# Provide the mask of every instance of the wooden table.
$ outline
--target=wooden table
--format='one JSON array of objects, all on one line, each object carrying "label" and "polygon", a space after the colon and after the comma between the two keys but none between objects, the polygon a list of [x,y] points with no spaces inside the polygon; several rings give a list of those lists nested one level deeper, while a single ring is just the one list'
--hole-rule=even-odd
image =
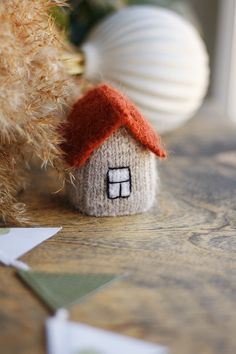
[{"label": "wooden table", "polygon": [[[148,214],[128,217],[106,218],[97,218],[82,216],[72,210],[67,204],[63,194],[51,195],[50,191],[55,190],[55,179],[41,175],[33,178],[31,190],[21,198],[30,205],[32,218],[35,225],[63,225],[63,231],[22,258],[35,270],[50,271],[129,273],[127,278],[100,292],[72,309],[71,314],[72,319],[124,334],[141,338],[169,346],[174,354],[236,354],[236,175],[236,128],[220,116],[214,107],[208,107],[186,126],[165,138],[170,154],[169,160],[160,164],[160,172],[162,184],[158,207]],[[44,322],[49,314],[43,304],[18,280],[13,269],[0,267],[0,353],[5,354],[45,354],[43,330]]]}]

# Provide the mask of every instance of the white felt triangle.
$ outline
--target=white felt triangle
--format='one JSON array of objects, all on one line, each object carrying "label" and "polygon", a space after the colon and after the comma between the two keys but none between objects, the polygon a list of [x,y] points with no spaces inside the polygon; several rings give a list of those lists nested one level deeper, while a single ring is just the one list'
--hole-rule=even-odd
[{"label": "white felt triangle", "polygon": [[46,323],[48,354],[167,354],[168,352],[167,348],[162,346],[135,339],[85,325],[73,322],[67,320],[65,310],[59,310],[55,316],[48,319]]},{"label": "white felt triangle", "polygon": [[8,266],[12,266],[23,269],[28,269],[29,267],[23,262],[16,260],[20,257],[44,241],[48,239],[57,233],[62,228],[10,228],[8,229],[0,228],[0,262]]}]

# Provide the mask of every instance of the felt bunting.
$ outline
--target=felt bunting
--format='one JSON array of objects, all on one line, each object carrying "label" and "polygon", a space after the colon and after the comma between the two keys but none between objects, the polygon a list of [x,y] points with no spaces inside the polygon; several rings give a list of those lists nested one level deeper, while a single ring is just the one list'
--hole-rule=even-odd
[{"label": "felt bunting", "polygon": [[103,287],[120,278],[120,276],[108,274],[82,274],[78,273],[74,274],[64,273],[55,273],[27,271],[19,270],[18,273],[21,278],[39,297],[50,309],[54,311],[61,308],[67,308],[81,301],[86,297],[96,292]]},{"label": "felt bunting", "polygon": [[168,352],[167,348],[159,345],[150,343],[99,329],[86,325],[70,321],[68,321],[63,311],[59,311],[55,316],[48,319],[46,323],[47,339],[48,354],[167,354]]},{"label": "felt bunting", "polygon": [[44,241],[48,239],[57,233],[62,228],[0,228],[0,262],[8,266],[13,266],[17,268],[26,269],[30,268],[23,262],[16,260],[20,257]]}]

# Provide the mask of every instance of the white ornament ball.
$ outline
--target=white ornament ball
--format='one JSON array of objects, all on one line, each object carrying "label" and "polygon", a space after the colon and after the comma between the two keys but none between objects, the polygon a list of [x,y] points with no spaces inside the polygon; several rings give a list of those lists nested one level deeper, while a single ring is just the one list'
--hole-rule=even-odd
[{"label": "white ornament ball", "polygon": [[154,6],[138,5],[125,8],[108,17],[94,28],[88,37],[82,48],[85,55],[85,77],[92,81],[106,81],[124,92],[140,109],[144,116],[154,124],[160,133],[168,132],[176,128],[192,117],[201,104],[206,93],[209,80],[209,62],[207,53],[204,43],[196,29],[179,15],[169,10]]}]

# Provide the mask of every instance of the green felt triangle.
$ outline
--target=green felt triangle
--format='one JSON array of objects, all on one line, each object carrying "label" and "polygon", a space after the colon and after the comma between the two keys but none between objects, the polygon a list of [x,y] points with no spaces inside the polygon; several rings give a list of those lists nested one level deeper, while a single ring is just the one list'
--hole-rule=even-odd
[{"label": "green felt triangle", "polygon": [[86,297],[98,291],[120,277],[120,276],[108,274],[78,274],[56,273],[39,272],[18,270],[18,273],[21,278],[29,287],[33,289],[38,296],[48,305],[48,307],[54,311],[60,308],[67,308],[81,301]]}]

